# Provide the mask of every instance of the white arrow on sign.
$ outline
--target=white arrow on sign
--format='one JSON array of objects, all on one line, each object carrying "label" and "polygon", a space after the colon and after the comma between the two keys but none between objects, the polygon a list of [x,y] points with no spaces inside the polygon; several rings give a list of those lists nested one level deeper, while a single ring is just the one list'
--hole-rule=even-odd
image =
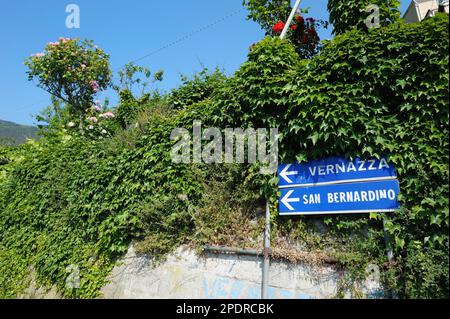
[{"label": "white arrow on sign", "polygon": [[289,204],[295,202],[300,202],[300,198],[289,198],[290,196],[294,191],[295,190],[289,190],[283,197],[281,200],[282,203],[290,210],[294,210],[294,208]]},{"label": "white arrow on sign", "polygon": [[292,164],[287,164],[284,169],[281,171],[279,175],[288,183],[292,183],[292,180],[287,176],[292,175],[297,175],[298,173],[298,171],[288,171]]}]

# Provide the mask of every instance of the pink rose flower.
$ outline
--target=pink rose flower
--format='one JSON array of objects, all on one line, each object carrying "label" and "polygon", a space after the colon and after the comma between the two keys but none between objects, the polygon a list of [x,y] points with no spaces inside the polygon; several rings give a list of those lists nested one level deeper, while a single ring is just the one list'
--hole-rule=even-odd
[{"label": "pink rose flower", "polygon": [[88,121],[89,121],[93,123],[97,123],[98,121],[98,119],[94,116],[90,117],[89,116]]},{"label": "pink rose flower", "polygon": [[102,118],[114,118],[115,116],[115,114],[109,111],[109,112],[104,113],[99,116]]},{"label": "pink rose flower", "polygon": [[96,92],[100,91],[100,87],[97,81],[91,80],[89,83],[90,88],[95,92]]},{"label": "pink rose flower", "polygon": [[68,38],[60,37],[59,40],[59,42],[66,43],[70,41],[72,39]]}]

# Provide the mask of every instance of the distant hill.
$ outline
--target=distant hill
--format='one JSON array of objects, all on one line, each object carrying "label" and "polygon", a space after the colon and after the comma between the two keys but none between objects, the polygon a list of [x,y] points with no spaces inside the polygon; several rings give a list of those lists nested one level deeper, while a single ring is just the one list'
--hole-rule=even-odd
[{"label": "distant hill", "polygon": [[37,128],[33,126],[21,125],[8,121],[0,120],[0,145],[16,145],[21,144],[25,142],[27,138],[37,139]]}]

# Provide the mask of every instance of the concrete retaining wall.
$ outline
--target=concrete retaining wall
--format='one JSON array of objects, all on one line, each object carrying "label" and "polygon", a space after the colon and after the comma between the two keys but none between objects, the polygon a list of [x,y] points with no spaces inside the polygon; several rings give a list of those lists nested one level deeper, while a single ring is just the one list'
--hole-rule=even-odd
[{"label": "concrete retaining wall", "polygon": [[[211,254],[203,256],[196,255],[192,250],[182,247],[168,257],[166,262],[154,267],[148,257],[136,255],[132,246],[128,252],[120,264],[115,267],[110,278],[110,283],[102,289],[103,298],[212,298],[246,298],[255,299],[261,296],[261,272],[262,259],[257,257],[222,254]],[[299,299],[320,298],[334,298],[337,292],[338,281],[342,274],[329,267],[313,267],[285,262],[275,261],[271,262],[269,282],[269,298],[295,298]],[[378,282],[372,280],[361,284],[362,290],[369,298],[382,296],[382,290]]]}]

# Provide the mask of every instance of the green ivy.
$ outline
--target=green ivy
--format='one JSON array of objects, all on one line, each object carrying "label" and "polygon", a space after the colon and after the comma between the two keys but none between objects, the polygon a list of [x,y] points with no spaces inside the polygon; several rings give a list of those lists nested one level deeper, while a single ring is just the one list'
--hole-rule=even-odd
[{"label": "green ivy", "polygon": [[393,22],[397,22],[400,18],[400,12],[398,8],[401,3],[397,0],[328,0],[328,10],[330,14],[330,22],[333,26],[333,34],[342,34],[354,28],[361,30],[367,30],[366,20],[372,12],[371,10],[365,11],[369,5],[377,5],[379,9],[380,26],[386,26]]},{"label": "green ivy", "polygon": [[216,89],[225,81],[226,77],[217,67],[212,73],[206,68],[205,68],[191,78],[185,76],[181,76],[182,84],[179,88],[173,89],[168,96],[168,103],[176,109],[182,109],[195,103],[200,102],[211,96]]}]

